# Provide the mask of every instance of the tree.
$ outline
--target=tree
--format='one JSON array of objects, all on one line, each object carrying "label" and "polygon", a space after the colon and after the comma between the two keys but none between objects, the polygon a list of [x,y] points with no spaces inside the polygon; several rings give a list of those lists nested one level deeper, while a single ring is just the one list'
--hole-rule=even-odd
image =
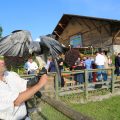
[{"label": "tree", "polygon": [[0,37],[1,39],[2,35],[3,30],[1,26],[0,27]]},{"label": "tree", "polygon": [[65,64],[66,62],[68,66],[71,67],[74,65],[75,65],[75,61],[79,58],[77,57],[80,57],[80,53],[79,50],[73,49],[71,49],[65,53]]}]

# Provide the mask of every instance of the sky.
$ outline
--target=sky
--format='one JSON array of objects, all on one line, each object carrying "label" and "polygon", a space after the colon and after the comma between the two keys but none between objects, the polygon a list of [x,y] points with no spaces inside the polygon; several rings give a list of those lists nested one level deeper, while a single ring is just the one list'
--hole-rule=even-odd
[{"label": "sky", "polygon": [[26,30],[30,31],[31,34],[33,39],[34,40],[40,36],[48,34],[51,34],[59,21],[61,18],[63,14],[73,14],[78,15],[89,16],[114,19],[120,20],[120,1],[118,0],[0,0],[0,25],[3,29],[3,37],[10,34],[12,31],[17,30]]}]

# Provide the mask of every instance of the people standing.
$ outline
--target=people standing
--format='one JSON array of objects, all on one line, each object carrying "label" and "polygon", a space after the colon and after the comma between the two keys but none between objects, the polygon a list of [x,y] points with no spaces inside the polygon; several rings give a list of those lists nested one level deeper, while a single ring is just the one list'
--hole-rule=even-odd
[{"label": "people standing", "polygon": [[[85,69],[89,70],[92,69],[92,61],[90,57],[86,57],[88,58],[84,61],[85,67]],[[93,81],[92,72],[89,72],[88,74],[88,78],[89,82],[92,82]]]},{"label": "people standing", "polygon": [[[64,72],[64,69],[63,64],[64,66],[63,54],[60,54],[57,61],[58,63],[59,68],[60,72],[60,74],[63,70]],[[61,76],[61,81],[59,81],[61,85],[61,87],[64,87],[64,77],[62,75],[61,73]]]},{"label": "people standing", "polygon": [[50,63],[52,61],[52,57],[50,56],[48,56],[46,66],[45,64],[45,68],[48,72],[49,69]]},{"label": "people standing", "polygon": [[118,54],[115,58],[115,75],[116,73],[118,77],[120,74],[120,53],[118,53]]},{"label": "people standing", "polygon": [[107,55],[108,54],[104,51],[103,51],[100,53],[104,56],[105,60],[104,64],[104,68],[108,69],[109,67],[109,63]]},{"label": "people standing", "polygon": [[27,71],[28,74],[35,74],[38,69],[38,65],[37,64],[35,61],[33,61],[32,57],[29,57],[27,62],[25,63],[24,67]]},{"label": "people standing", "polygon": [[60,56],[59,54],[58,62],[59,70],[62,71],[64,70],[63,64],[64,66],[64,61],[62,57],[62,53]]},{"label": "people standing", "polygon": [[[84,80],[84,73],[76,73],[74,76],[74,80],[80,84],[83,84]],[[83,66],[82,62],[78,64],[74,69],[75,70],[81,70],[85,69],[84,64]]]},{"label": "people standing", "polygon": [[53,60],[54,59],[51,59],[50,64],[48,70],[48,72],[56,72],[56,69],[55,64]]},{"label": "people standing", "polygon": [[75,65],[79,65],[81,61],[81,60],[79,56],[75,63]]},{"label": "people standing", "polygon": [[[105,58],[102,54],[102,51],[96,53],[95,64],[96,64],[98,69],[104,69],[105,67],[105,62],[106,62]],[[101,79],[103,78],[104,81],[108,80],[107,79],[107,74],[105,70],[99,70],[97,73],[98,82],[99,81],[103,80]],[[102,74],[102,78],[101,77]]]}]

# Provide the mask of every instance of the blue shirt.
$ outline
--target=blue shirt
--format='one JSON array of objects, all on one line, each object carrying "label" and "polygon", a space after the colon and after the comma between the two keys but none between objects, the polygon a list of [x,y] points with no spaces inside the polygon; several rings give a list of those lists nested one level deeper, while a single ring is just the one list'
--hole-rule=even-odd
[{"label": "blue shirt", "polygon": [[91,63],[92,65],[92,60],[90,59],[88,59],[84,61],[86,69],[91,69],[92,67]]}]

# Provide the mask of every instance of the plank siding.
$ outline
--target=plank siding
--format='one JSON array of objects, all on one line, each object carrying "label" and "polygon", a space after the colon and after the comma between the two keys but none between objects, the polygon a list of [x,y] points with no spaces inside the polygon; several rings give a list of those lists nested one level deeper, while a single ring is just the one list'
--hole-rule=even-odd
[{"label": "plank siding", "polygon": [[70,44],[69,41],[71,36],[77,35],[78,34],[82,34],[83,44],[84,47],[89,46],[97,47],[101,47],[110,46],[112,43],[112,39],[113,37],[111,33],[110,25],[106,22],[92,20],[86,19],[74,18],[76,19],[71,19],[61,35],[62,39],[59,39],[59,41],[67,46]]}]

